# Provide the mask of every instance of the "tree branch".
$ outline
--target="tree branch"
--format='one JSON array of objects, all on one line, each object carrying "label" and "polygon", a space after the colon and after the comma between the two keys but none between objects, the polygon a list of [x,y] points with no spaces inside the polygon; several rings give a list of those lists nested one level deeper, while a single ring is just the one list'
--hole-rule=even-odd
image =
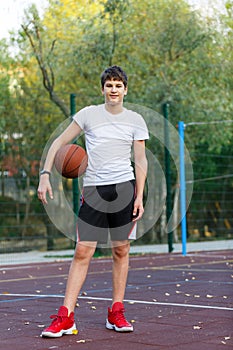
[{"label": "tree branch", "polygon": [[[68,107],[66,105],[59,97],[54,91],[55,82],[55,78],[53,70],[51,65],[50,62],[44,60],[43,47],[42,38],[41,40],[40,31],[38,26],[36,23],[30,22],[34,24],[35,35],[38,43],[38,47],[36,44],[33,38],[33,36],[30,32],[28,26],[22,25],[22,27],[29,41],[34,53],[36,59],[42,74],[43,84],[45,88],[49,93],[50,98],[60,109],[66,117],[70,117],[70,112]],[[50,53],[52,53],[55,45],[55,40],[53,40],[52,45],[50,51]],[[46,64],[48,66],[49,70],[46,68]]]}]

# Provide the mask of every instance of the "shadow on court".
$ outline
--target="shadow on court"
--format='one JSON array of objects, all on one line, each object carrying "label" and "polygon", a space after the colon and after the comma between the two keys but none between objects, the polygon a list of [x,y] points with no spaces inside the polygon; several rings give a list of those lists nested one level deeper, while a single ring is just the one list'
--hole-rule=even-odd
[{"label": "shadow on court", "polygon": [[135,329],[133,333],[119,333],[105,329],[105,320],[111,297],[111,258],[93,259],[90,266],[89,272],[75,311],[78,334],[55,339],[41,338],[40,333],[43,328],[50,324],[49,316],[56,313],[57,308],[62,304],[70,261],[10,266],[1,266],[0,271],[0,300],[1,308],[0,331],[0,349],[15,349],[19,350],[34,349],[80,349],[89,350],[108,349],[145,350],[149,349],[190,350],[202,350],[233,349],[233,251],[219,251],[190,253],[185,257],[179,254],[157,254],[134,256],[130,258],[130,268],[125,300],[126,317],[133,323]]}]

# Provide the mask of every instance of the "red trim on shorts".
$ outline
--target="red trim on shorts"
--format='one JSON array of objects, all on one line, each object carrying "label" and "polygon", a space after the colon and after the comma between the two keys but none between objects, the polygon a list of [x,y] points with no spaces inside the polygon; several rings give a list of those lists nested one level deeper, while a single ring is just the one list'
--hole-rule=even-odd
[{"label": "red trim on shorts", "polygon": [[80,240],[80,238],[78,230],[78,224],[76,224],[76,242],[78,243]]},{"label": "red trim on shorts", "polygon": [[[128,240],[130,236],[133,230],[134,230],[137,223],[138,222],[134,222],[134,223],[128,235]],[[136,234],[134,238],[131,239],[136,239]]]},{"label": "red trim on shorts", "polygon": [[83,187],[81,194],[81,206],[84,202],[84,189]]}]

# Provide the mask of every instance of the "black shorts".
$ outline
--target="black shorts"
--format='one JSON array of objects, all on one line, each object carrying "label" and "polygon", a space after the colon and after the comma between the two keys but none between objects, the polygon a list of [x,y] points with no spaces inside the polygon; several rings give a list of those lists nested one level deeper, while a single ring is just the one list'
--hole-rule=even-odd
[{"label": "black shorts", "polygon": [[132,222],[132,218],[135,195],[135,180],[125,182],[111,185],[91,186],[85,186],[83,190],[82,199],[78,217],[77,228],[77,241],[95,241],[102,244],[106,244],[110,238],[111,241],[118,241],[132,239],[136,239],[136,223]]}]

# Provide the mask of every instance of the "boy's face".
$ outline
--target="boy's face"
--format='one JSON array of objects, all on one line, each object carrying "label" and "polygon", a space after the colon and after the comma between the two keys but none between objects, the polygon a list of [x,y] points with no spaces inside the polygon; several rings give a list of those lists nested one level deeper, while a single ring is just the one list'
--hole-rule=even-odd
[{"label": "boy's face", "polygon": [[123,102],[124,97],[127,93],[127,86],[126,88],[121,80],[116,80],[112,79],[106,81],[103,88],[102,89],[102,94],[104,95],[105,99],[105,103],[113,105],[120,104],[124,103]]}]

